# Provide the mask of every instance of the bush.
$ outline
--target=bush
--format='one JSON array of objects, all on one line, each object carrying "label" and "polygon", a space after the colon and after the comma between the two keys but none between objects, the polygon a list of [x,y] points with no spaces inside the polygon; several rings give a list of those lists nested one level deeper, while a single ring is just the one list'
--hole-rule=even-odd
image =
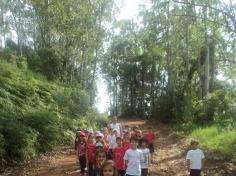
[{"label": "bush", "polygon": [[38,133],[34,130],[29,127],[24,126],[23,124],[17,121],[12,121],[14,120],[9,121],[9,119],[5,124],[4,128],[1,129],[1,132],[4,137],[5,141],[5,158],[8,160],[18,160],[16,161],[26,160],[30,159],[36,156],[37,152],[35,149],[36,141]]},{"label": "bush", "polygon": [[199,140],[201,144],[205,146],[209,149],[219,153],[220,154],[221,154],[227,158],[236,158],[236,131],[234,130],[221,130],[223,129],[217,126],[211,126],[209,127],[201,128],[194,130],[191,134],[191,136]]},{"label": "bush", "polygon": [[0,132],[0,164],[3,159],[5,154],[5,141],[4,137]]},{"label": "bush", "polygon": [[27,59],[28,58],[22,57],[18,57],[16,61],[17,63],[17,67],[21,69],[26,70],[28,68]]},{"label": "bush", "polygon": [[53,96],[55,100],[58,104],[59,108],[63,114],[70,118],[75,119],[77,119],[85,115],[88,110],[89,104],[89,98],[85,91],[78,89],[74,89],[72,90],[68,88],[66,90],[60,91],[55,92]]},{"label": "bush", "polygon": [[214,92],[209,94],[205,99],[201,100],[194,99],[192,103],[193,107],[193,123],[199,124],[201,125],[213,123],[217,123],[224,126],[225,127],[232,124],[230,123],[234,121],[234,119],[233,121],[235,115],[230,107],[230,106],[235,100],[235,98],[234,93],[226,90],[218,90]]},{"label": "bush", "polygon": [[41,70],[44,75],[50,80],[54,80],[58,78],[59,76],[60,71],[62,66],[61,65],[60,57],[57,52],[53,49],[42,49],[38,51],[38,54],[41,60],[42,65]]},{"label": "bush", "polygon": [[[85,122],[85,124],[87,123],[87,126],[94,128],[97,127],[102,127],[107,126],[108,122],[107,114],[101,114],[97,111],[98,110],[94,108],[90,108],[87,112],[85,116],[83,118]],[[81,124],[79,127],[83,127]],[[86,126],[86,125],[84,126],[85,128]]]},{"label": "bush", "polygon": [[38,151],[43,152],[49,151],[51,150],[57,145],[59,140],[61,136],[60,130],[59,117],[54,113],[44,110],[39,110],[35,111],[26,113],[24,118],[25,124],[26,124],[38,132],[37,143],[38,144],[37,147]]}]

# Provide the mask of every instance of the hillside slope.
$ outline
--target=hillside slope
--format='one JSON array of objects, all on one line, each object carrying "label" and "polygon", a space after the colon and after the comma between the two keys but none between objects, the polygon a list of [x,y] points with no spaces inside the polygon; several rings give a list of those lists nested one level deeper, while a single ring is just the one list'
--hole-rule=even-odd
[{"label": "hillside slope", "polygon": [[16,65],[7,63],[1,61],[0,64],[0,167],[8,163],[14,163],[19,161],[31,159],[40,153],[52,150],[56,145],[64,143],[72,143],[75,129],[78,125],[85,127],[87,122],[85,117],[89,109],[89,99],[85,91],[78,88],[70,87],[63,85],[58,82],[50,82],[40,74],[33,73],[27,69],[19,69]]}]

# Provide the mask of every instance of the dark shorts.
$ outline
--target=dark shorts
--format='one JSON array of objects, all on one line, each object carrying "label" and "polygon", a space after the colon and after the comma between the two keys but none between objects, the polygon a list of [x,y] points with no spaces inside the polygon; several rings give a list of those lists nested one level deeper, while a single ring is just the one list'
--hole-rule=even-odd
[{"label": "dark shorts", "polygon": [[126,176],[139,176],[137,175],[132,175],[126,174]]},{"label": "dark shorts", "polygon": [[142,168],[141,171],[141,176],[147,176],[148,174],[148,168]]},{"label": "dark shorts", "polygon": [[190,175],[188,176],[200,176],[201,174],[201,170],[195,169],[191,169],[190,171]]},{"label": "dark shorts", "polygon": [[151,144],[150,143],[148,147],[149,149],[151,154],[154,153],[154,144],[152,143]]},{"label": "dark shorts", "polygon": [[107,158],[108,160],[112,160],[113,158],[113,154],[112,149],[109,149],[107,154]]},{"label": "dark shorts", "polygon": [[118,176],[125,176],[125,170],[118,170]]}]

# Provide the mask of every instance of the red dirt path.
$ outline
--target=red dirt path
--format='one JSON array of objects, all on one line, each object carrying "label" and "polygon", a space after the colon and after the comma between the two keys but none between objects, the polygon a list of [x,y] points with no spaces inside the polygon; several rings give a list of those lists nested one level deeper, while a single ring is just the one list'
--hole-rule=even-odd
[{"label": "red dirt path", "polygon": [[[149,125],[153,127],[157,135],[157,139],[155,143],[155,149],[156,151],[154,155],[155,164],[151,164],[150,171],[150,176],[184,176],[188,175],[186,168],[186,164],[185,157],[187,149],[187,145],[186,138],[180,137],[171,132],[168,126],[160,123],[153,123],[151,122],[147,123],[146,121],[138,119],[126,119],[121,121],[122,124],[127,124],[131,126],[138,125],[145,133],[145,131]],[[76,176],[80,175],[75,153],[71,147],[64,147],[59,150],[53,152],[47,155],[43,156],[24,165],[19,167],[9,168],[2,173],[0,175],[5,176]],[[208,176],[236,176],[236,167],[235,163],[231,163],[223,161],[217,161],[210,159],[206,159],[206,168],[203,173],[203,175]],[[210,158],[209,154],[205,155]]]}]

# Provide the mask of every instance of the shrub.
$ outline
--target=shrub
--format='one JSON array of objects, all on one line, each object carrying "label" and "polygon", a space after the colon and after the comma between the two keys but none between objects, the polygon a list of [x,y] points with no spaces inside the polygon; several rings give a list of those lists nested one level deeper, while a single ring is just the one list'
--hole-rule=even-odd
[{"label": "shrub", "polygon": [[27,62],[27,58],[23,57],[18,57],[16,61],[17,65],[17,67],[21,69],[26,70],[28,66]]},{"label": "shrub", "polygon": [[1,162],[2,161],[5,154],[5,141],[4,137],[0,132],[0,164]]},{"label": "shrub", "polygon": [[234,130],[221,130],[223,129],[217,126],[209,126],[211,127],[206,127],[197,129],[192,132],[191,135],[193,137],[198,139],[202,145],[206,146],[209,149],[217,152],[227,158],[236,158],[236,131]]},{"label": "shrub", "polygon": [[61,65],[60,57],[57,52],[53,49],[42,49],[38,51],[38,54],[41,60],[42,66],[41,70],[44,75],[50,80],[53,80],[59,77],[59,74],[62,66]]},{"label": "shrub", "polygon": [[72,118],[77,119],[85,115],[88,109],[89,105],[89,98],[85,91],[78,89],[71,89],[67,88],[66,90],[60,91],[55,92],[53,96],[55,100],[58,104],[59,108],[63,114],[64,114],[70,118]]},{"label": "shrub", "polygon": [[4,128],[1,129],[1,132],[4,137],[5,141],[5,152],[6,150],[5,158],[8,160],[16,160],[18,161],[22,160],[26,160],[34,157],[37,153],[35,149],[36,141],[38,133],[34,130],[29,127],[24,126],[23,124],[17,121],[13,120],[9,121],[9,119],[5,124]]},{"label": "shrub", "polygon": [[28,112],[26,113],[24,119],[25,123],[32,128],[38,132],[37,143],[37,148],[40,152],[44,152],[52,150],[55,145],[59,143],[58,142],[60,138],[60,130],[59,117],[54,113],[50,112],[46,110],[36,110],[38,111]]}]

